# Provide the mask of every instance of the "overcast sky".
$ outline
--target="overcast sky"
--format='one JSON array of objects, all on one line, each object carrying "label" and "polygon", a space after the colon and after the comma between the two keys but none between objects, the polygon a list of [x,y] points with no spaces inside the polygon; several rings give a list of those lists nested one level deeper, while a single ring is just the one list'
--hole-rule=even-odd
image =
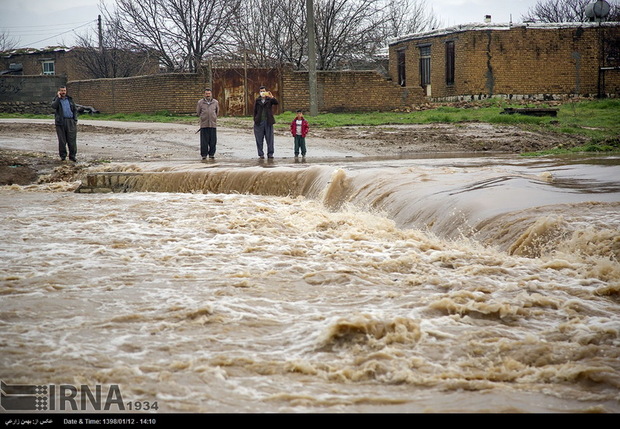
[{"label": "overcast sky", "polygon": [[[19,41],[18,46],[39,48],[49,46],[63,45],[70,46],[74,43],[76,33],[82,35],[89,29],[95,30],[100,0],[80,0],[60,1],[38,0],[0,0],[0,31]],[[538,0],[427,0],[428,5],[442,22],[444,27],[483,21],[485,15],[491,15],[493,23],[522,22],[522,17]],[[104,0],[110,5],[114,0]]]}]

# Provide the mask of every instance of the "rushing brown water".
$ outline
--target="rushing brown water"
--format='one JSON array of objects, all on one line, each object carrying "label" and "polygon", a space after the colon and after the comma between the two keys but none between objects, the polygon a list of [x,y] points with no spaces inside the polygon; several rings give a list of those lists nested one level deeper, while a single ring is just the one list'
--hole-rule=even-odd
[{"label": "rushing brown water", "polygon": [[490,157],[465,159],[377,160],[365,162],[273,165],[177,164],[111,165],[105,169],[143,172],[132,178],[129,194],[75,194],[73,184],[4,187],[1,191],[0,379],[9,384],[120,385],[125,401],[157,402],[159,412],[620,412],[620,159],[611,157],[550,160]]}]

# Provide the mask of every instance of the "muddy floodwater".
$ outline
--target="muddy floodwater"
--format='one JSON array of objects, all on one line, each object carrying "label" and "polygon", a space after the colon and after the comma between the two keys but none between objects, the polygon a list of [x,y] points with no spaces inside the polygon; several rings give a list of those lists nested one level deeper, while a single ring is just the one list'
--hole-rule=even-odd
[{"label": "muddy floodwater", "polygon": [[524,412],[620,411],[620,333],[619,283],[620,169],[617,158],[600,158],[563,161],[487,158],[388,160],[344,163],[264,166],[183,164],[124,166],[125,170],[149,173],[135,176],[135,192],[111,194],[76,194],[73,183],[6,187],[0,190],[2,285],[0,378],[18,384],[120,385],[125,399],[157,403],[160,412]]},{"label": "muddy floodwater", "polygon": [[620,157],[609,156],[529,159],[513,155],[326,159],[303,162],[287,159],[264,165],[252,160],[125,162],[92,166],[91,172],[133,172],[126,193],[75,193],[77,181],[0,187],[0,379],[9,384],[119,386],[124,401],[157,404],[157,412],[334,412],[620,412]]}]

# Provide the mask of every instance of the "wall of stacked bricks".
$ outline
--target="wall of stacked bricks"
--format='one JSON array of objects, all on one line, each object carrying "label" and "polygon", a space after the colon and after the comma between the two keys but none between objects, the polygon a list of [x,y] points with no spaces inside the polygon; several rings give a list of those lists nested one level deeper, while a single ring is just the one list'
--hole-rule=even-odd
[{"label": "wall of stacked bricks", "polygon": [[[602,59],[601,36],[618,40],[620,36],[620,27],[558,28],[531,28],[520,26],[505,30],[486,30],[466,31],[408,41],[391,45],[389,75],[396,80],[398,76],[397,61],[397,50],[405,49],[406,86],[420,86],[420,45],[431,45],[431,97],[437,101],[453,99],[479,99],[494,96],[516,97],[543,96],[547,95],[558,96],[576,95],[591,96],[598,94],[598,69]],[[446,84],[446,64],[445,43],[452,40],[455,45],[455,79],[452,85]],[[620,71],[614,70],[605,73],[605,93],[616,96],[620,93]]]},{"label": "wall of stacked bricks", "polygon": [[68,83],[68,91],[77,102],[82,105],[91,106],[104,113],[154,113],[164,111],[180,114],[190,114],[196,112],[196,103],[203,93],[205,85],[203,76],[194,74],[178,74],[161,74],[135,77],[108,79],[98,79],[79,81],[72,81]]},{"label": "wall of stacked bricks", "polygon": [[[193,74],[161,74],[155,75],[115,79],[102,79],[68,82],[68,92],[82,105],[93,106],[103,113],[129,113],[136,112],[153,113],[164,110],[177,114],[195,114],[197,100],[201,97],[206,84],[204,76]],[[424,102],[423,91],[419,88],[403,88],[374,71],[317,72],[319,111],[380,111],[398,109]],[[273,92],[281,104],[280,111],[309,110],[308,73],[283,70],[281,78],[282,84],[278,92]],[[228,93],[238,93],[234,88],[226,88]],[[250,98],[254,96],[255,88],[249,88]],[[220,96],[220,103],[226,103]],[[221,92],[214,87],[216,93]]]},{"label": "wall of stacked bricks", "polygon": [[[318,71],[317,76],[317,98],[318,110],[331,112],[346,111],[381,111],[401,109],[405,107],[424,102],[423,91],[419,88],[410,89],[401,87],[377,72],[373,71]],[[308,72],[289,71],[283,72],[283,89],[282,100],[286,110],[294,111],[298,109],[309,111],[309,91]]]}]

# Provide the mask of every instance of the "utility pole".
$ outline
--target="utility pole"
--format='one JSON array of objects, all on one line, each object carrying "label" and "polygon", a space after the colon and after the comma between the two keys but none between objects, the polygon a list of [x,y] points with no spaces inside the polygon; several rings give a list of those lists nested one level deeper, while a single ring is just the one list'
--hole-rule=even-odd
[{"label": "utility pole", "polygon": [[243,115],[248,117],[248,74],[247,55],[248,53],[244,46],[244,86],[244,92]]},{"label": "utility pole", "polygon": [[314,116],[318,115],[317,94],[317,84],[316,61],[316,49],[315,34],[314,11],[313,0],[306,0],[307,18],[308,48],[308,65],[309,87],[310,116]]},{"label": "utility pole", "polygon": [[101,15],[98,15],[98,38],[99,50],[101,54],[103,51],[103,39],[102,20]]}]

